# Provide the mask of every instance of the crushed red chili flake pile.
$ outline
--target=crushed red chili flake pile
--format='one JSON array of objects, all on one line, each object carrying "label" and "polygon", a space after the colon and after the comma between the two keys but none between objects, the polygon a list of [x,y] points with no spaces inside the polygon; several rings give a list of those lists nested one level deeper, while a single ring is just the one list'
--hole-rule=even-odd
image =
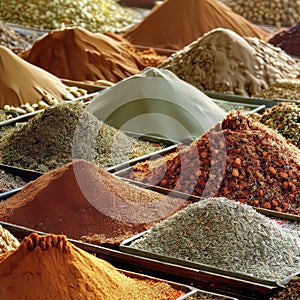
[{"label": "crushed red chili flake pile", "polygon": [[229,114],[224,120],[187,147],[177,152],[166,156],[157,161],[147,161],[133,166],[131,172],[123,175],[134,180],[203,197],[216,197],[221,196],[250,205],[292,214],[300,215],[300,150],[292,144],[288,144],[283,137],[265,126],[238,112],[234,114]]}]

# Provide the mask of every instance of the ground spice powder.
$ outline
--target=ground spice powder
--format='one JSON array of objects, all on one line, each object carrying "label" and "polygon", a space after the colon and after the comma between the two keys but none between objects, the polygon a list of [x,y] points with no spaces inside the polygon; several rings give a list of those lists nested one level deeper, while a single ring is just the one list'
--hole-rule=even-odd
[{"label": "ground spice powder", "polygon": [[82,160],[75,160],[74,162],[47,173],[28,184],[19,193],[7,200],[0,203],[0,220],[34,229],[39,231],[66,235],[71,238],[84,240],[92,243],[113,245],[148,228],[158,221],[168,216],[188,203],[184,200],[167,197],[152,191],[139,188],[124,182],[120,179],[89,162]]},{"label": "ground spice powder", "polygon": [[67,93],[65,85],[60,80],[60,79],[44,70],[29,63],[19,57],[6,47],[0,46],[0,67],[1,71],[0,84],[0,109],[3,109],[5,105],[12,105],[16,107],[20,106],[22,104],[31,103],[29,104],[37,103],[41,100],[43,95],[47,94],[59,101],[63,101],[63,96]]},{"label": "ground spice powder", "polygon": [[204,197],[221,196],[254,206],[289,213],[300,215],[300,150],[295,146],[289,143],[278,133],[240,113],[227,115],[224,120],[192,143],[189,147],[165,157],[157,161],[141,163],[134,166],[132,171],[125,175],[133,179],[170,189],[178,190],[186,193]]},{"label": "ground spice powder", "polygon": [[107,80],[112,82],[116,82],[132,75],[139,73],[145,66],[139,56],[130,51],[122,44],[127,42],[116,35],[112,34],[92,33],[80,27],[73,27],[62,30],[54,30],[36,41],[31,48],[24,52],[19,53],[20,57],[34,65],[44,69],[60,78],[78,81],[91,80],[91,81],[102,80]]},{"label": "ground spice powder", "polygon": [[234,12],[220,1],[214,0],[191,0],[187,1],[175,0],[165,0],[162,4],[155,7],[148,16],[145,17],[141,22],[130,28],[124,33],[124,37],[133,44],[151,47],[178,50],[189,44],[200,37],[204,34],[216,28],[223,28],[230,29],[242,36],[246,36],[257,37],[264,40],[269,34],[267,32],[252,24],[245,19]]},{"label": "ground spice powder", "polygon": [[39,236],[33,233],[24,239],[18,249],[7,253],[0,260],[0,293],[1,299],[11,300],[16,299],[57,299],[74,300],[79,299],[116,300],[155,300],[174,300],[185,293],[183,291],[175,289],[166,283],[160,282],[146,281],[130,278],[114,268],[111,264],[92,255],[80,249],[68,242],[65,236],[61,235],[53,235]]}]

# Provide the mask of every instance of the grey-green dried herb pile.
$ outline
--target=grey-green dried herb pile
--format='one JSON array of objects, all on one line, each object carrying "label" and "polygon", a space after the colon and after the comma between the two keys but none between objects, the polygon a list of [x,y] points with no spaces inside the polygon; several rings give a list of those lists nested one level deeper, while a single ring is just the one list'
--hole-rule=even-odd
[{"label": "grey-green dried herb pile", "polygon": [[24,186],[25,184],[26,186],[26,182],[22,180],[22,178],[18,176],[15,176],[6,172],[2,169],[0,169],[0,193],[6,192],[10,190],[16,189]]},{"label": "grey-green dried herb pile", "polygon": [[54,169],[69,162],[74,158],[82,158],[90,161],[94,161],[98,166],[107,167],[160,149],[163,146],[144,141],[139,141],[114,128],[99,121],[91,114],[85,111],[85,106],[82,102],[74,103],[63,103],[54,107],[50,108],[39,114],[21,127],[15,130],[5,138],[1,152],[2,163],[28,169],[44,172]]},{"label": "grey-green dried herb pile", "polygon": [[299,276],[295,276],[289,281],[286,287],[275,294],[276,295],[271,296],[269,300],[299,300],[300,298],[300,278]]},{"label": "grey-green dried herb pile", "polygon": [[137,19],[138,15],[137,11],[120,6],[116,1],[112,0],[54,0],[50,1],[46,0],[32,0],[29,2],[25,0],[2,0],[0,3],[0,18],[5,21],[21,25],[43,29],[61,29],[70,26],[79,26],[91,31],[96,32],[113,31],[122,28],[131,24]]},{"label": "grey-green dried herb pile", "polygon": [[300,148],[300,107],[294,103],[282,102],[277,105],[267,109],[265,111],[259,120],[263,124],[273,129],[284,136],[285,138],[299,148]]},{"label": "grey-green dried herb pile", "polygon": [[299,249],[292,237],[274,221],[258,213],[248,205],[242,204],[223,198],[209,198],[193,204],[153,227],[149,233],[132,243],[132,247],[139,249],[199,263],[225,270],[244,274],[264,279],[279,280],[299,270]]}]

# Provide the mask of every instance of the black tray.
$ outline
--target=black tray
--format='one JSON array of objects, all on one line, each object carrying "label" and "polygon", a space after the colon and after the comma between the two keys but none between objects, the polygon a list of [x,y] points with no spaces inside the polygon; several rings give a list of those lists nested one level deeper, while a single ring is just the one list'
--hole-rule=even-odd
[{"label": "black tray", "polygon": [[[210,291],[231,296],[240,299],[247,299],[251,300],[264,299],[268,299],[270,295],[277,291],[279,287],[272,285],[265,285],[222,275],[212,273],[205,271],[156,260],[126,253],[120,251],[86,243],[77,240],[67,239],[78,247],[103,259],[114,265],[116,268],[123,269],[137,273],[141,273],[163,279]],[[46,233],[33,230],[20,226],[0,221],[0,225],[7,229],[18,239],[22,239],[32,233],[36,233],[44,235]]]},{"label": "black tray", "polygon": [[[22,178],[23,181],[27,183],[36,179],[42,175],[43,175],[43,173],[25,169],[15,167],[7,165],[1,164],[0,165],[0,169],[5,171],[5,172],[14,176],[18,176]],[[0,193],[0,201],[6,199],[11,196],[18,192],[23,188],[21,187],[19,188]]]}]

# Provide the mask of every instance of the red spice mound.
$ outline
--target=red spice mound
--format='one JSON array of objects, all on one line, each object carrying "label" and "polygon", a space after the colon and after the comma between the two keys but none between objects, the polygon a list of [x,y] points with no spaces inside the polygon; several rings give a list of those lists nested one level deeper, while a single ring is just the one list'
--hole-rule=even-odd
[{"label": "red spice mound", "polygon": [[9,199],[0,203],[0,220],[48,233],[65,234],[70,238],[77,239],[94,243],[111,245],[119,243],[123,240],[149,228],[156,222],[172,214],[180,208],[186,205],[186,201],[165,196],[152,191],[139,188],[129,184],[91,163],[84,160],[76,160],[71,163],[49,172],[28,184],[20,192]]},{"label": "red spice mound", "polygon": [[116,82],[132,75],[139,73],[145,66],[139,56],[128,50],[128,42],[114,34],[92,33],[82,28],[76,27],[72,28],[67,28],[63,30],[55,30],[43,37],[37,40],[29,50],[18,54],[24,59],[34,65],[38,66],[60,78],[78,81],[91,80],[91,81],[104,80]]},{"label": "red spice mound", "polygon": [[287,143],[285,139],[274,131],[239,113],[234,115],[230,114],[220,123],[193,143],[188,147],[157,162],[141,163],[133,167],[133,172],[127,175],[132,179],[141,181],[199,196],[208,197],[224,197],[254,206],[289,213],[300,215],[300,150],[293,145]]},{"label": "red spice mound", "polygon": [[173,288],[168,283],[139,280],[128,277],[117,270],[107,262],[92,255],[80,249],[72,244],[62,235],[53,235],[39,236],[36,234],[31,234],[22,241],[19,248],[14,251],[8,252],[1,257],[0,262],[0,285],[1,299],[34,299],[38,300],[51,299],[78,300],[83,299],[112,300],[130,300],[175,299],[184,294],[184,292]]},{"label": "red spice mound", "polygon": [[140,45],[150,47],[179,50],[213,29],[220,28],[230,29],[242,36],[249,37],[256,37],[262,39],[266,39],[269,33],[251,23],[241,16],[235,13],[220,1],[214,0],[190,0],[186,1],[178,0],[165,0],[162,4],[155,7],[148,16],[145,17],[141,22],[130,28],[124,33],[124,37],[134,45]]}]

